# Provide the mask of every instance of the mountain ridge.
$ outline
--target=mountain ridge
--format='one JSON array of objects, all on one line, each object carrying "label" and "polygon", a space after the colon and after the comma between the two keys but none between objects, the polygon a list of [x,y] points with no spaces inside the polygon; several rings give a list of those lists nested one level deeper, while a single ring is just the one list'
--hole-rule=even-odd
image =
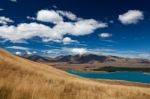
[{"label": "mountain ridge", "polygon": [[150,61],[150,60],[146,59],[134,58],[127,58],[116,56],[107,55],[109,56],[102,55],[90,54],[84,54],[80,55],[76,54],[78,55],[64,55],[58,56],[54,58],[41,56],[37,55],[30,55],[26,56],[22,55],[21,57],[34,61],[39,62],[65,62],[75,64],[79,64],[92,63],[97,62],[97,63],[112,62],[124,61],[123,62],[133,61],[137,63],[148,63],[149,65]]}]

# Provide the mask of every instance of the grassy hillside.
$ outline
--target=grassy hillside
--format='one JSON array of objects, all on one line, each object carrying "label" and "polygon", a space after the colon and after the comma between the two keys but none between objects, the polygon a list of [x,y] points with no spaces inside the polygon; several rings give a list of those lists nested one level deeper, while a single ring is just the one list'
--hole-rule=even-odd
[{"label": "grassy hillside", "polygon": [[77,77],[60,70],[58,70],[49,66],[38,63],[33,62],[28,60],[22,59],[11,54],[1,49],[0,50],[0,99],[149,99],[150,97],[150,88],[144,88],[128,86],[114,85],[101,83],[94,81]]}]

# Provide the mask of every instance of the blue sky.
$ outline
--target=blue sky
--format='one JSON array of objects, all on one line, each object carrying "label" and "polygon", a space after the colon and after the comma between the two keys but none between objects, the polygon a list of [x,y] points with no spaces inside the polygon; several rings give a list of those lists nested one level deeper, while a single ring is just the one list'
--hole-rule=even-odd
[{"label": "blue sky", "polygon": [[36,54],[50,56],[54,56],[70,54],[75,54],[92,53],[106,55],[115,55],[119,56],[128,57],[146,58],[150,59],[150,48],[149,44],[150,40],[150,28],[149,30],[150,22],[150,15],[149,0],[127,0],[123,1],[119,0],[89,0],[85,2],[85,0],[76,0],[72,1],[64,0],[7,0],[1,0],[0,3],[0,47],[8,50],[13,53],[20,54],[28,53],[26,54]]}]

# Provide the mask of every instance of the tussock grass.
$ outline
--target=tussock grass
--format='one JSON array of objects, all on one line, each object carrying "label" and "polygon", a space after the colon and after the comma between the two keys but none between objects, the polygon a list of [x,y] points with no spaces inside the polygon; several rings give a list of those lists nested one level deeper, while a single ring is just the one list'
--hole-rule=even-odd
[{"label": "tussock grass", "polygon": [[87,79],[81,78],[75,76],[49,66],[42,64],[23,59],[13,55],[1,49],[0,50],[0,99],[150,99],[150,88],[145,88],[129,86],[114,85],[101,83]]}]

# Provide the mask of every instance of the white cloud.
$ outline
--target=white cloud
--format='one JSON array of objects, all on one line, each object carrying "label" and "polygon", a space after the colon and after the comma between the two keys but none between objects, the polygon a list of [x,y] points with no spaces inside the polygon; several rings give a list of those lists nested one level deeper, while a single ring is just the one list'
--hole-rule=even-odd
[{"label": "white cloud", "polygon": [[34,49],[20,46],[10,46],[6,47],[8,49],[12,49],[17,51],[17,53],[16,51],[17,55],[21,55],[21,52],[18,51],[23,51],[25,53],[29,55],[36,54],[37,53],[37,49]]},{"label": "white cloud", "polygon": [[50,22],[55,23],[53,24],[59,23],[63,21],[63,19],[56,11],[52,10],[40,10],[39,12],[38,10],[37,16],[37,20],[45,22]]},{"label": "white cloud", "polygon": [[[73,40],[68,41],[70,40],[68,38],[67,41],[64,37],[65,35],[80,36],[88,35],[92,33],[97,29],[103,28],[107,27],[107,23],[100,22],[96,20],[92,19],[83,19],[77,20],[73,22],[65,22],[63,18],[57,11],[51,10],[40,10],[37,15],[37,18],[35,19],[39,20],[52,23],[55,23],[53,27],[48,26],[43,24],[35,23],[37,22],[27,23],[23,23],[16,25],[18,26],[10,25],[11,26],[6,25],[0,26],[0,37],[6,41],[9,41],[15,43],[27,43],[26,40],[35,37],[39,37],[41,38],[43,42],[47,42],[51,41],[60,43],[64,41],[65,42],[73,42]],[[34,17],[28,17],[30,16],[26,17],[29,19],[33,19],[34,21]],[[13,21],[8,21],[11,22]]]},{"label": "white cloud", "polygon": [[15,22],[9,18],[2,16],[0,16],[0,24],[5,24]]},{"label": "white cloud", "polygon": [[94,31],[95,30],[99,28],[103,28],[108,26],[107,25],[106,23],[98,22],[96,20],[92,19],[87,19],[85,20],[81,20],[73,23],[71,22],[63,22],[58,24],[54,26],[53,31],[54,31],[60,34],[65,35],[63,34],[68,34],[72,35],[77,36],[87,35],[93,33]]},{"label": "white cloud", "polygon": [[84,54],[88,52],[87,49],[83,48],[75,48],[71,49],[71,52],[75,54],[80,54],[80,55]]},{"label": "white cloud", "polygon": [[63,36],[58,36],[58,34],[56,33],[52,33],[51,28],[42,24],[35,23],[31,23],[27,24],[28,23],[23,23],[21,24],[17,25],[19,26],[1,26],[0,29],[0,37],[9,41],[16,43],[24,43],[26,39],[29,39],[36,36],[40,37],[44,40],[45,39],[53,40],[51,39],[58,39],[62,37]]},{"label": "white cloud", "polygon": [[12,2],[17,2],[17,0],[9,0]]},{"label": "white cloud", "polygon": [[35,17],[27,16],[26,18],[30,20],[36,20],[36,18]]},{"label": "white cloud", "polygon": [[56,12],[60,13],[59,14],[65,17],[66,17],[71,20],[77,20],[78,19],[76,15],[69,11],[62,11],[60,10]]},{"label": "white cloud", "polygon": [[5,48],[11,49],[22,50],[28,50],[30,49],[25,47],[19,46],[9,46]]},{"label": "white cloud", "polygon": [[77,21],[74,26],[72,34],[75,35],[86,35],[91,33],[94,32],[95,29],[107,27],[107,24],[105,23],[99,22],[93,19],[86,19],[78,21]]},{"label": "white cloud", "polygon": [[63,40],[63,44],[68,44],[73,43],[77,42],[75,43],[79,42],[77,40],[73,40],[69,37],[64,37],[66,38],[63,38],[62,42]]},{"label": "white cloud", "polygon": [[36,51],[31,52],[34,54],[35,54],[38,52]]},{"label": "white cloud", "polygon": [[25,53],[28,55],[32,55],[32,52],[28,51]]},{"label": "white cloud", "polygon": [[74,24],[72,23],[66,23],[68,22],[58,24],[52,28],[42,24],[34,23],[23,23],[19,24],[16,26],[10,25],[12,26],[3,25],[5,26],[0,26],[0,37],[8,41],[10,41],[16,43],[25,43],[25,40],[34,37],[38,36],[39,37],[45,42],[52,41],[58,42],[62,39],[64,35],[68,34],[76,36],[92,34],[90,33],[94,32],[94,30],[98,28],[105,27],[105,25],[100,23],[94,22],[96,21],[86,20],[87,21],[78,22]]},{"label": "white cloud", "polygon": [[16,55],[21,55],[23,53],[16,51],[18,52],[15,52]]},{"label": "white cloud", "polygon": [[52,10],[40,10],[39,12],[38,10],[37,16],[37,20],[45,22],[51,22],[56,24],[62,22],[63,22],[63,17],[65,17],[71,20],[75,20],[73,21],[78,20],[82,18],[79,18],[74,14],[72,12],[68,11],[56,10],[58,11]]},{"label": "white cloud", "polygon": [[138,56],[139,58],[150,59],[150,54],[148,53],[140,53]]},{"label": "white cloud", "polygon": [[88,51],[86,48],[68,48],[64,47],[66,48],[60,48],[45,50],[40,51],[46,55],[51,55],[55,56],[62,55],[67,55],[80,54],[81,55],[89,52]]},{"label": "white cloud", "polygon": [[144,19],[144,16],[142,11],[136,10],[129,10],[129,11],[121,15],[119,15],[119,18],[118,18],[121,23],[126,25],[131,24],[135,24],[139,22],[139,21]]},{"label": "white cloud", "polygon": [[112,34],[108,33],[103,33],[99,34],[99,37],[103,38],[107,38],[112,36]]}]

